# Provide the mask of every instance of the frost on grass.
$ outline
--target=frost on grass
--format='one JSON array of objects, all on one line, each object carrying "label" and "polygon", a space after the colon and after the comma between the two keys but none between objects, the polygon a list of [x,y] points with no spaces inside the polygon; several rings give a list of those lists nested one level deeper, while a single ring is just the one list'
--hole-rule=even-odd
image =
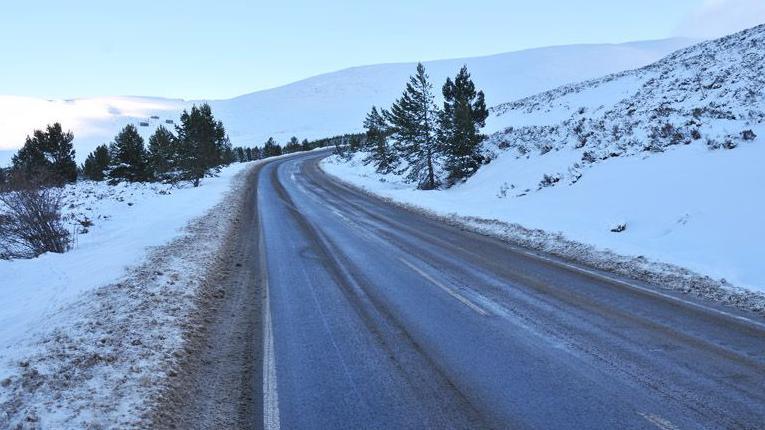
[{"label": "frost on grass", "polygon": [[[150,405],[160,397],[167,380],[177,376],[180,362],[187,353],[188,338],[200,327],[200,304],[219,294],[215,286],[207,283],[207,270],[218,262],[225,237],[237,221],[237,211],[246,177],[246,170],[234,178],[232,188],[226,197],[206,215],[191,222],[180,237],[151,251],[144,262],[130,269],[127,276],[109,285],[93,289],[49,316],[51,323],[31,339],[20,344],[20,349],[0,356],[4,361],[0,367],[0,428],[118,428],[147,426],[150,421]],[[70,213],[81,214],[88,211],[87,203],[78,208],[74,203]],[[126,206],[130,199],[128,192],[122,197]]]}]

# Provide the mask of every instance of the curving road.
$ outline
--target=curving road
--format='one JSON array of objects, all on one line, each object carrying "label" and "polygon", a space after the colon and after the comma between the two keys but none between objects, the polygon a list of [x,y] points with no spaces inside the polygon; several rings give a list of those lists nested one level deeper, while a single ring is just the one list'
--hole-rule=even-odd
[{"label": "curving road", "polygon": [[255,425],[269,429],[540,428],[644,428],[648,429],[763,428],[765,421],[765,324],[763,319],[595,272],[449,226],[370,197],[323,174],[317,164],[327,153],[315,152],[265,163],[257,175],[257,226],[249,240],[257,242],[264,305],[257,313],[263,322],[257,335],[262,374],[255,378],[255,415]]}]

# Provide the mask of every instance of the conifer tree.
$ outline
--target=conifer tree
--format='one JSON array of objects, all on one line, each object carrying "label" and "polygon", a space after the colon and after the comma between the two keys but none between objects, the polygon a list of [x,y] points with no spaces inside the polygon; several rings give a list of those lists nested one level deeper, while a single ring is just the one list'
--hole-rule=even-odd
[{"label": "conifer tree", "polygon": [[405,169],[408,181],[415,182],[420,189],[434,189],[440,186],[436,171],[439,161],[439,146],[437,136],[438,109],[434,102],[434,97],[431,84],[423,66],[420,62],[417,67],[417,73],[411,77],[401,98],[395,102],[386,118],[391,125],[391,137],[394,142],[394,147],[401,158],[407,162]]},{"label": "conifer tree", "polygon": [[304,139],[301,144],[302,148],[302,151],[309,151],[313,149],[311,143],[307,140],[309,139]]},{"label": "conifer tree", "polygon": [[263,158],[267,158],[269,157],[282,155],[282,149],[280,145],[276,143],[272,137],[270,137],[265,144],[263,148]]},{"label": "conifer tree", "polygon": [[154,177],[160,180],[169,180],[174,179],[178,171],[181,154],[181,149],[174,134],[169,130],[163,126],[159,126],[153,135],[149,138],[148,151],[148,167]]},{"label": "conifer tree", "polygon": [[237,157],[235,152],[228,140],[227,137],[221,150],[221,161],[219,165],[215,166],[216,168],[222,165],[228,165],[237,161]]},{"label": "conifer tree", "polygon": [[176,126],[177,137],[181,147],[180,167],[185,178],[193,181],[194,186],[198,186],[200,181],[209,171],[229,162],[231,157],[231,147],[222,122],[215,120],[209,105],[205,103],[199,107],[193,106],[190,111],[183,111],[180,120],[180,124]]},{"label": "conifer tree", "polygon": [[29,178],[36,176],[43,175],[50,178],[53,183],[57,184],[77,181],[77,165],[75,161],[75,152],[73,148],[74,135],[70,132],[63,132],[60,122],[47,126],[46,131],[34,130],[32,137],[28,136],[24,145],[12,158],[12,167],[14,171]]},{"label": "conifer tree", "polygon": [[365,149],[370,153],[364,160],[365,165],[371,163],[375,166],[377,172],[385,174],[389,173],[395,169],[398,163],[396,154],[388,143],[389,125],[385,119],[389,114],[384,110],[380,113],[374,105],[371,110],[367,115],[363,125],[366,130],[366,142]]},{"label": "conifer tree", "polygon": [[110,163],[109,148],[105,145],[99,145],[95,150],[88,155],[82,167],[83,174],[85,178],[95,181],[103,181],[106,177],[106,173]]},{"label": "conifer tree", "polygon": [[297,137],[293,136],[285,146],[283,150],[284,153],[287,154],[301,151],[303,149],[302,148]]},{"label": "conifer tree", "polygon": [[357,134],[353,134],[347,137],[347,143],[349,151],[352,153],[358,152],[362,149],[365,138],[361,135]]},{"label": "conifer tree", "polygon": [[149,172],[145,147],[143,139],[134,125],[128,124],[117,135],[109,147],[110,165],[107,176],[113,185],[123,180],[130,182],[139,182],[149,180]]},{"label": "conifer tree", "polygon": [[240,147],[236,147],[233,151],[234,151],[234,156],[236,161],[242,163],[240,162],[244,162],[248,161],[247,158],[246,153],[244,148]]},{"label": "conifer tree", "polygon": [[453,82],[449,77],[442,89],[444,103],[439,120],[439,138],[441,142],[445,159],[445,167],[447,185],[452,185],[469,177],[475,173],[483,162],[484,158],[481,153],[481,144],[485,138],[480,132],[481,128],[485,126],[485,121],[488,116],[488,111],[485,104],[483,92],[476,90],[466,66],[463,66]]}]

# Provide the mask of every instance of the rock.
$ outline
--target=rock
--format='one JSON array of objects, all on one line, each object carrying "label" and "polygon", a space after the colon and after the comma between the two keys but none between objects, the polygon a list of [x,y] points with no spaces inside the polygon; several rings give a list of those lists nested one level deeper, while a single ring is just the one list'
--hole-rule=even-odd
[{"label": "rock", "polygon": [[622,224],[618,224],[611,229],[610,231],[616,233],[620,233],[626,230],[627,227],[626,223],[620,223]]}]

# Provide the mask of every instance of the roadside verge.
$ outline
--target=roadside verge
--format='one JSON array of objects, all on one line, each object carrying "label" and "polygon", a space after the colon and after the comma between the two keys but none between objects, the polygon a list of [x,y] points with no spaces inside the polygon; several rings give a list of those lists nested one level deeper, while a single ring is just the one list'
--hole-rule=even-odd
[{"label": "roadside verge", "polygon": [[211,310],[226,294],[217,283],[232,263],[225,248],[242,224],[242,210],[251,200],[253,177],[260,163],[255,163],[236,174],[225,197],[204,215],[190,222],[180,236],[165,244],[150,250],[144,260],[116,282],[96,289],[57,311],[42,336],[33,340],[12,369],[0,382],[0,428],[118,428],[151,427],[157,416],[154,406],[167,397],[174,380],[182,376],[186,365],[206,327]]},{"label": "roadside verge", "polygon": [[393,205],[440,221],[455,227],[500,240],[527,253],[536,254],[538,258],[549,259],[553,262],[580,268],[587,273],[591,268],[607,277],[611,274],[649,286],[659,291],[663,289],[690,295],[699,298],[765,316],[765,293],[738,287],[729,283],[724,279],[715,279],[680,266],[652,260],[643,256],[627,256],[568,238],[561,232],[556,233],[538,229],[530,229],[516,223],[484,218],[440,213],[424,205],[404,202],[379,193],[363,185],[354,183],[351,179],[336,174],[324,166],[325,159],[318,162],[318,167],[327,175],[342,185]]}]

